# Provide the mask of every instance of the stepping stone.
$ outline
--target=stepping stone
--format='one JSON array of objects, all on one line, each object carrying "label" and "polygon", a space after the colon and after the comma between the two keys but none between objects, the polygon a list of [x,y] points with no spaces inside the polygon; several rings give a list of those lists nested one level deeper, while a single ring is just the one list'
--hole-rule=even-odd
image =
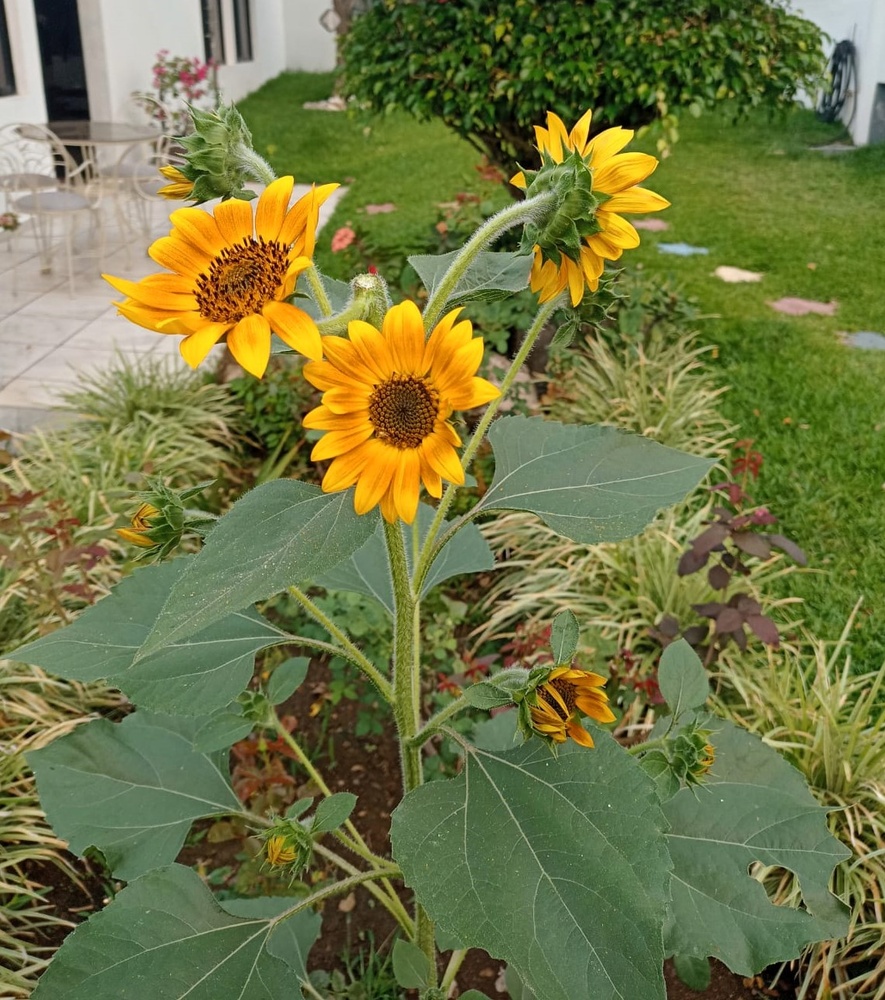
[{"label": "stepping stone", "polygon": [[636,229],[654,232],[666,231],[670,228],[670,224],[664,220],[656,218],[644,218],[640,219],[632,220],[632,224]]},{"label": "stepping stone", "polygon": [[715,268],[713,275],[728,283],[758,282],[762,280],[764,274],[745,270],[740,268],[729,266],[722,266]]},{"label": "stepping stone", "polygon": [[837,155],[854,151],[857,147],[852,144],[847,144],[839,141],[819,146],[814,146],[808,147],[813,151],[819,152],[825,155]]},{"label": "stepping stone", "polygon": [[862,331],[851,334],[843,334],[844,342],[849,346],[862,349],[881,350],[885,350],[885,336],[879,333],[870,331]]},{"label": "stepping stone", "polygon": [[785,297],[775,301],[769,301],[767,304],[776,311],[787,315],[800,316],[812,313],[814,314],[831,316],[835,314],[838,304],[835,300],[827,303],[793,297]]},{"label": "stepping stone", "polygon": [[705,255],[709,254],[709,248],[693,246],[683,242],[677,243],[659,243],[656,248],[662,253],[680,256]]}]

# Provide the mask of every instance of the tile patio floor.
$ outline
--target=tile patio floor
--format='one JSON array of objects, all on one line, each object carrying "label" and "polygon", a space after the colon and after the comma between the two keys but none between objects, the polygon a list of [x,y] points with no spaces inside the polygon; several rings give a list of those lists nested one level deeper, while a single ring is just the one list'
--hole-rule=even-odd
[{"label": "tile patio floor", "polygon": [[[122,232],[117,226],[110,205],[105,213],[106,250],[102,262],[91,248],[88,225],[81,223],[75,236],[74,263],[74,296],[70,291],[62,241],[57,241],[52,273],[42,274],[32,223],[27,221],[13,235],[0,233],[0,429],[19,432],[53,420],[53,409],[64,392],[72,388],[78,372],[101,369],[110,365],[116,352],[129,357],[145,354],[169,355],[171,364],[185,364],[178,353],[179,337],[159,335],[135,326],[116,314],[112,302],[118,295],[100,276],[100,271],[137,279],[160,268],[145,255],[148,242],[169,232],[169,203],[154,206],[152,234],[147,240]],[[321,209],[320,226],[327,220],[345,189],[337,189]],[[309,189],[297,184],[293,198],[298,198]]]}]

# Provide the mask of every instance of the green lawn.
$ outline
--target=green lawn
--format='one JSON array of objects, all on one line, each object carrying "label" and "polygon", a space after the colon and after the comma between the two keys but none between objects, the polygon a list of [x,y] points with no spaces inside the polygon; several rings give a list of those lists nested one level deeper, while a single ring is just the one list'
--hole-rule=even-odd
[{"label": "green lawn", "polygon": [[[818,124],[809,112],[770,122],[762,115],[734,126],[725,114],[684,120],[681,140],[648,184],[674,203],[663,215],[672,227],[664,234],[643,233],[643,245],[627,261],[676,278],[702,305],[704,338],[719,346],[718,373],[731,388],[723,406],[766,458],[755,496],[781,518],[783,530],[805,547],[815,573],[791,581],[792,592],[806,599],[805,619],[824,638],[836,638],[858,595],[866,597],[854,647],[858,666],[877,667],[885,656],[885,353],[850,350],[839,344],[838,331],[885,331],[885,215],[883,205],[885,146],[828,158],[806,147],[839,136],[838,129]],[[373,237],[392,247],[420,247],[439,216],[437,205],[463,190],[490,192],[473,169],[478,159],[472,148],[437,125],[419,124],[403,114],[376,119],[364,114],[305,112],[301,102],[329,96],[333,80],[329,75],[287,74],[266,85],[240,105],[257,143],[278,171],[294,172],[297,180],[344,181],[351,186],[326,233],[357,217],[365,204],[393,201],[398,211],[370,217]],[[765,304],[784,295],[839,302],[835,317],[785,317]],[[766,273],[761,284],[727,285],[710,275],[720,263]],[[657,252],[659,241],[683,241],[710,248],[709,257],[675,258]],[[321,267],[335,266],[324,239],[318,251]]]},{"label": "green lawn", "polygon": [[[885,656],[885,352],[849,350],[839,342],[838,332],[868,330],[885,334],[885,145],[830,158],[807,148],[839,134],[836,129],[818,124],[809,112],[770,122],[763,116],[736,126],[720,115],[685,121],[681,140],[648,184],[671,200],[673,206],[663,214],[672,228],[663,234],[643,234],[643,244],[633,257],[650,269],[675,276],[711,317],[702,326],[706,339],[720,346],[720,377],[732,388],[723,401],[727,415],[740,424],[743,436],[754,438],[765,459],[756,498],[772,506],[784,529],[807,550],[810,566],[827,572],[791,581],[791,590],[806,600],[806,618],[822,637],[835,639],[857,597],[865,596],[854,649],[858,667],[877,668]],[[778,315],[766,303],[786,295],[840,303],[835,317]],[[766,273],[760,284],[728,285],[710,274],[721,263]],[[708,257],[677,258],[659,253],[655,243],[683,241],[710,248]]]}]

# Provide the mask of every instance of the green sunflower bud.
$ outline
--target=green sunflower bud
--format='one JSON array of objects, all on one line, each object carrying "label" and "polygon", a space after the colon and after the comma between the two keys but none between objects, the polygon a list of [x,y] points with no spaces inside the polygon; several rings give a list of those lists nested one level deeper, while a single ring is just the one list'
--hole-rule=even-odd
[{"label": "green sunflower bud", "polygon": [[149,488],[134,495],[143,502],[132,516],[129,527],[115,529],[117,534],[126,541],[143,549],[143,556],[153,555],[159,560],[175,549],[186,532],[204,537],[214,524],[215,517],[207,512],[186,508],[185,502],[209,486],[213,481],[208,481],[182,491],[173,490],[157,479],[148,479]]},{"label": "green sunflower bud", "polygon": [[526,198],[553,192],[556,196],[544,216],[525,225],[520,248],[526,254],[532,253],[535,246],[539,246],[547,259],[551,259],[558,265],[564,256],[574,261],[579,262],[584,238],[602,230],[594,215],[604,197],[592,189],[592,176],[580,152],[572,151],[560,164],[547,154],[543,154],[541,168],[537,171],[523,171],[527,183]]},{"label": "green sunflower bud", "polygon": [[264,851],[267,862],[275,869],[280,870],[291,879],[296,878],[309,865],[312,855],[312,840],[307,830],[298,822],[277,817],[272,825],[264,835]]},{"label": "green sunflower bud", "polygon": [[214,111],[205,111],[189,106],[189,111],[194,127],[194,132],[177,140],[186,151],[185,162],[177,168],[186,180],[194,184],[189,198],[198,203],[218,197],[251,200],[256,194],[244,186],[249,180],[267,184],[275,178],[271,167],[253,150],[251,134],[235,105],[220,104]]}]

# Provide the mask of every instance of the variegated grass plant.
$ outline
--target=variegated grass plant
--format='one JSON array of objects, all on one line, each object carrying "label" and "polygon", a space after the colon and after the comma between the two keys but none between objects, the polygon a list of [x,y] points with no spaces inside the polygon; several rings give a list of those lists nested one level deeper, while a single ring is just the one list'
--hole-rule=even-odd
[{"label": "variegated grass plant", "polygon": [[80,874],[69,862],[64,843],[47,824],[37,796],[34,780],[25,760],[26,752],[48,744],[71,730],[97,710],[120,704],[121,696],[100,685],[79,683],[48,676],[39,668],[0,659],[0,843],[0,995],[11,998],[28,998],[56,948],[46,940],[46,933],[75,927],[46,896],[46,891],[29,875],[29,865],[55,865],[63,877],[80,885]]},{"label": "variegated grass plant", "polygon": [[48,430],[38,428],[16,440],[18,456],[9,468],[0,472],[0,481],[15,489],[45,491],[51,498],[64,501],[75,518],[104,532],[131,503],[132,490],[143,486],[143,475],[163,468],[177,482],[192,483],[217,477],[231,458],[236,446],[230,427],[237,407],[227,388],[206,381],[168,358],[144,355],[134,359],[120,356],[106,370],[78,375],[78,386],[66,396],[59,412],[70,420]]},{"label": "variegated grass plant", "polygon": [[[835,869],[831,889],[850,907],[851,923],[847,937],[810,946],[797,962],[801,983],[797,1000],[883,1000],[885,996],[885,709],[882,696],[885,691],[885,668],[858,672],[851,659],[850,638],[857,607],[837,642],[831,644],[807,635],[800,643],[767,653],[767,662],[736,659],[720,665],[718,710],[757,734],[779,751],[802,773],[821,805],[832,810],[829,819],[830,830],[852,850],[853,857]],[[756,874],[779,904],[797,906],[800,896],[795,877],[783,868],[759,868]]]}]

